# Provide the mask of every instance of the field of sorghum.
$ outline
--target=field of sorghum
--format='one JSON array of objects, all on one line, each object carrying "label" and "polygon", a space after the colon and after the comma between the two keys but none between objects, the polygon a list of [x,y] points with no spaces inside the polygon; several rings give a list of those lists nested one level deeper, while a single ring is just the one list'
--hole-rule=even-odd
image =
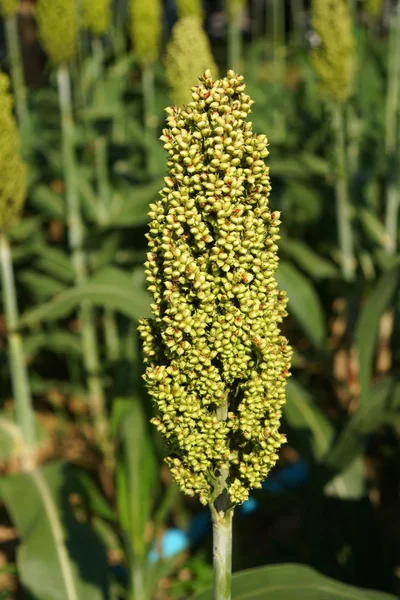
[{"label": "field of sorghum", "polygon": [[[0,51],[0,600],[175,600],[212,598],[212,520],[236,505],[233,523],[233,599],[392,600],[400,595],[400,261],[399,238],[400,0],[163,0],[0,0],[3,34]],[[214,588],[215,600],[229,597]]]}]

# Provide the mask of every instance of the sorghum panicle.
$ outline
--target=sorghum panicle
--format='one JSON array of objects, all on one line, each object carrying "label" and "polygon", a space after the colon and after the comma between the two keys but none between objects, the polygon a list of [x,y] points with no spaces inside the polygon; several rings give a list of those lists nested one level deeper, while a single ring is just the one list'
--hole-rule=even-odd
[{"label": "sorghum panicle", "polygon": [[207,68],[211,69],[214,75],[218,76],[218,70],[215,64],[208,39],[203,29],[201,20],[195,16],[189,16],[179,20],[175,25],[172,31],[172,38],[167,48],[166,61],[167,77],[170,88],[170,94],[173,101],[177,104],[188,103],[191,99],[191,87],[196,84],[197,80],[198,74],[204,72]]},{"label": "sorghum panicle", "polygon": [[19,6],[19,0],[0,0],[0,12],[7,17],[16,14],[18,10]]},{"label": "sorghum panicle", "polygon": [[140,63],[145,66],[152,65],[157,59],[159,54],[162,26],[162,7],[161,0],[130,0],[131,30],[131,35],[134,51]]},{"label": "sorghum panicle", "polygon": [[312,26],[319,38],[319,44],[313,51],[313,59],[315,67],[323,92],[339,103],[345,102],[351,94],[355,65],[355,42],[352,27],[352,20],[347,0],[313,0],[312,9]]},{"label": "sorghum panicle", "polygon": [[83,10],[84,24],[94,36],[100,36],[104,34],[110,25],[111,19],[111,13],[110,0],[83,0]]},{"label": "sorghum panicle", "polygon": [[78,20],[75,0],[39,0],[36,11],[36,16],[38,24],[40,38],[43,46],[51,61],[56,65],[68,61],[74,54],[76,49],[78,30]]},{"label": "sorghum panicle", "polygon": [[202,20],[203,20],[203,13],[202,0],[177,0],[177,10],[178,20],[188,16],[195,16]]},{"label": "sorghum panicle", "polygon": [[[191,104],[167,109],[167,126],[161,138],[169,155],[167,176],[160,200],[151,205],[148,258],[146,264],[148,287],[153,297],[152,318],[139,323],[147,366],[145,381],[158,410],[153,422],[167,440],[171,451],[167,461],[180,488],[189,495],[198,494],[203,505],[213,501],[214,482],[221,470],[229,469],[229,498],[232,505],[246,501],[250,488],[259,488],[278,458],[278,449],[285,440],[279,429],[292,350],[278,328],[286,312],[286,294],[278,290],[275,274],[278,264],[279,212],[270,212],[268,199],[270,192],[269,170],[264,161],[268,154],[266,135],[254,135],[248,118],[252,101],[246,93],[243,77],[231,71],[222,79],[214,81],[208,70],[193,89]],[[219,420],[217,413],[227,404],[226,420]]]},{"label": "sorghum panicle", "polygon": [[4,74],[0,72],[0,171],[1,175],[0,180],[0,231],[7,230],[15,221],[18,217],[21,211],[25,200],[27,172],[26,166],[22,160],[20,150],[20,142],[16,122],[12,110],[13,102],[12,97],[9,91],[10,86],[8,77]]}]

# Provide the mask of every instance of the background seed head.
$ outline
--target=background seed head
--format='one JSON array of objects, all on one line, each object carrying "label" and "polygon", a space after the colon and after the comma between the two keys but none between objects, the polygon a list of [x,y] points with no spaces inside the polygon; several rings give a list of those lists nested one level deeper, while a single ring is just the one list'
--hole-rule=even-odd
[{"label": "background seed head", "polygon": [[134,52],[141,64],[145,66],[152,65],[157,59],[159,54],[161,38],[162,16],[162,5],[160,0],[130,0],[131,31],[131,35]]},{"label": "background seed head", "polygon": [[7,230],[15,221],[18,217],[21,211],[25,200],[27,172],[26,165],[23,163],[20,152],[20,142],[16,123],[12,109],[13,104],[12,97],[9,90],[9,78],[4,74],[0,72],[0,170],[1,174],[0,181],[0,231]]},{"label": "background seed head", "polygon": [[[250,489],[259,487],[278,458],[277,450],[285,440],[279,429],[292,350],[278,328],[286,312],[286,294],[278,290],[275,274],[278,265],[277,248],[280,214],[269,209],[270,178],[264,159],[268,154],[266,136],[254,134],[248,117],[252,101],[246,93],[243,77],[231,71],[222,79],[214,81],[207,70],[192,91],[193,100],[188,106],[167,108],[167,125],[161,138],[168,155],[168,174],[159,200],[150,209],[149,251],[145,267],[149,289],[153,296],[152,318],[139,323],[146,364],[145,382],[157,408],[157,415],[153,422],[169,443],[170,455],[167,460],[174,478],[185,493],[199,496],[203,505],[212,501],[215,479],[220,471],[229,466],[229,496],[233,506],[247,499]],[[218,420],[216,412],[228,402],[227,420]]]},{"label": "background seed head", "polygon": [[19,5],[19,0],[0,0],[0,9],[2,14],[6,16],[10,16],[14,15],[18,11]]},{"label": "background seed head", "polygon": [[36,14],[41,42],[51,61],[56,65],[68,61],[74,54],[76,49],[78,29],[78,20],[75,0],[39,0],[36,11]]},{"label": "background seed head", "polygon": [[83,0],[83,10],[84,24],[91,32],[95,36],[100,36],[104,34],[110,25],[111,17],[110,0]]},{"label": "background seed head", "polygon": [[325,95],[340,103],[345,102],[351,94],[355,67],[355,43],[350,12],[347,0],[313,0],[312,9],[312,26],[319,39],[319,43],[313,50],[313,60],[317,75],[320,81],[321,89]]},{"label": "background seed head", "polygon": [[213,58],[210,46],[209,41],[203,29],[201,19],[195,16],[188,16],[179,20],[175,25],[172,31],[172,38],[167,48],[166,61],[167,77],[170,88],[170,94],[174,103],[179,104],[183,104],[191,101],[191,87],[197,83],[198,73],[204,72],[207,68],[211,69],[214,76],[218,76],[218,70]]},{"label": "background seed head", "polygon": [[177,10],[178,20],[188,16],[195,16],[202,20],[203,20],[203,8],[201,0],[177,0]]}]

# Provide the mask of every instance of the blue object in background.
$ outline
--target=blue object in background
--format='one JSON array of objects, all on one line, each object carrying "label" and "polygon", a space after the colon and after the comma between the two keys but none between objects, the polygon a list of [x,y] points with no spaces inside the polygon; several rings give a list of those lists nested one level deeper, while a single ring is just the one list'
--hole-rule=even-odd
[{"label": "blue object in background", "polygon": [[188,548],[189,544],[189,538],[183,531],[177,528],[169,528],[164,534],[161,540],[161,554],[154,548],[150,551],[149,558],[150,562],[154,563],[161,558],[167,559],[172,557]]},{"label": "blue object in background", "polygon": [[[182,551],[201,542],[202,538],[212,531],[212,522],[210,510],[205,509],[192,518],[186,533],[178,528],[170,528],[164,534],[161,540],[161,554],[154,548],[150,551],[149,558],[150,562],[155,562],[161,558],[170,558]],[[276,473],[264,481],[262,488],[271,493],[281,493],[288,490],[302,485],[307,482],[309,474],[309,467],[306,461],[302,460],[295,463],[289,464],[275,471]],[[254,497],[250,496],[248,500],[241,505],[239,509],[241,514],[244,516],[250,515],[258,509],[260,504]]]}]

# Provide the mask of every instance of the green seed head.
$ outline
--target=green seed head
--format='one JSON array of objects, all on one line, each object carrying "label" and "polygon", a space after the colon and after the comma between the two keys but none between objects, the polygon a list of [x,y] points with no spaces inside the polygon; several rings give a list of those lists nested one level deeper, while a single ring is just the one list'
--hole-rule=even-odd
[{"label": "green seed head", "polygon": [[278,264],[277,250],[280,214],[269,209],[270,180],[268,167],[263,163],[268,154],[266,135],[254,135],[248,116],[253,102],[246,93],[243,77],[230,70],[225,78],[214,81],[207,70],[196,87],[192,87],[192,103],[181,108],[168,108],[167,126],[161,138],[169,155],[167,176],[160,200],[151,205],[148,258],[145,266],[149,290],[153,297],[152,318],[139,323],[147,366],[145,381],[158,410],[153,422],[166,439],[171,451],[167,461],[180,488],[189,495],[198,494],[203,505],[212,501],[216,478],[222,469],[229,469],[228,493],[232,507],[246,500],[251,488],[258,488],[278,459],[277,451],[286,438],[279,431],[292,350],[278,328],[286,312],[286,294],[278,290],[275,274]]},{"label": "green seed head", "polygon": [[10,16],[14,15],[18,11],[19,5],[19,0],[0,0],[0,5],[1,13],[7,17]]},{"label": "green seed head", "polygon": [[140,63],[144,66],[148,66],[153,64],[158,59],[161,39],[162,17],[162,6],[160,0],[130,0],[131,28],[131,34],[134,51]]},{"label": "green seed head", "polygon": [[203,20],[203,13],[202,0],[177,0],[177,10],[178,18],[181,19],[188,16],[195,16],[202,20]]},{"label": "green seed head", "polygon": [[111,19],[110,0],[83,0],[83,8],[84,24],[94,36],[99,36],[103,35],[110,25]]},{"label": "green seed head", "polygon": [[67,61],[74,55],[77,43],[78,23],[76,4],[76,0],[39,0],[36,12],[40,38],[43,46],[51,61],[56,65]]},{"label": "green seed head", "polygon": [[26,165],[23,163],[20,152],[20,142],[16,122],[12,110],[13,102],[12,97],[9,91],[9,78],[4,74],[0,72],[0,170],[1,174],[0,181],[0,231],[7,230],[15,221],[18,217],[21,211],[25,200],[27,172]]},{"label": "green seed head", "polygon": [[324,94],[339,103],[345,102],[350,97],[355,65],[355,42],[352,27],[352,22],[347,0],[313,0],[312,11],[312,22],[313,28],[319,38],[319,44],[313,51],[313,62]]},{"label": "green seed head", "polygon": [[227,0],[226,3],[226,10],[228,17],[230,21],[234,21],[238,19],[241,15],[244,8],[246,4],[246,0]]},{"label": "green seed head", "polygon": [[191,101],[191,87],[196,84],[198,74],[210,68],[214,74],[218,75],[218,70],[215,64],[208,39],[202,27],[201,19],[195,16],[188,16],[178,21],[174,27],[172,33],[172,38],[168,46],[166,58],[167,77],[170,88],[170,94],[174,103],[179,104],[183,104]]}]

